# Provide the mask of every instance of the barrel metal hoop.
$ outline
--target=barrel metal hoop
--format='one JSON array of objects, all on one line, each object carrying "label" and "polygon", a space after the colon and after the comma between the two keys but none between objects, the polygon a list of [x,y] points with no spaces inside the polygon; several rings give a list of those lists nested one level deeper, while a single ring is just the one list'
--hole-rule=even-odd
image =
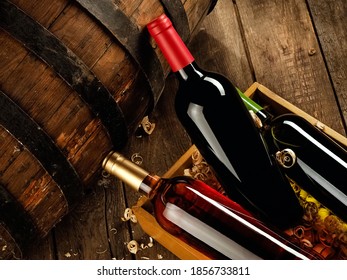
[{"label": "barrel metal hoop", "polygon": [[210,14],[212,12],[216,5],[218,1],[219,0],[212,0],[211,3],[210,7],[207,14]]},{"label": "barrel metal hoop", "polygon": [[76,0],[81,6],[85,8],[88,13],[95,18],[119,41],[132,57],[142,71],[146,78],[152,91],[153,97],[153,106],[157,103],[165,85],[165,75],[160,62],[155,52],[149,42],[148,34],[138,28],[127,16],[122,10],[117,7],[113,0],[100,0],[96,1],[92,0]]},{"label": "barrel metal hoop", "polygon": [[8,231],[20,248],[23,248],[36,238],[37,234],[37,229],[33,221],[23,207],[8,191],[4,186],[0,184],[0,223],[2,223]]},{"label": "barrel metal hoop", "polygon": [[108,132],[115,149],[121,148],[125,145],[128,134],[123,114],[116,101],[106,88],[83,62],[66,46],[48,30],[27,15],[21,10],[13,4],[6,0],[0,0],[0,27],[1,27],[19,41],[23,43],[28,50],[35,54],[55,71],[69,86],[75,90],[84,101],[88,104],[94,115],[98,117]]},{"label": "barrel metal hoop", "polygon": [[184,8],[183,4],[181,0],[160,0],[160,1],[164,7],[165,11],[165,12],[172,22],[175,28],[182,39],[186,44],[189,40],[191,35],[187,14]]},{"label": "barrel metal hoop", "polygon": [[43,167],[58,185],[61,189],[69,206],[75,205],[83,194],[83,186],[79,176],[74,168],[53,141],[33,119],[28,115],[14,102],[3,92],[0,89],[0,106],[1,110],[0,115],[0,124],[20,142],[24,146],[28,149],[33,156],[40,162]]}]

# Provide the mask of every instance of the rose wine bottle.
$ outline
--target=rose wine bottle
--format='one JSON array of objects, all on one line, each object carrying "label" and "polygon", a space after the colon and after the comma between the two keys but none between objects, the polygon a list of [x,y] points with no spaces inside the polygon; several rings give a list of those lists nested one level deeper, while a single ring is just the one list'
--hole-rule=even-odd
[{"label": "rose wine bottle", "polygon": [[268,129],[262,133],[268,133],[268,145],[273,152],[289,149],[294,152],[291,167],[285,166],[284,172],[290,177],[298,183],[303,181],[303,187],[321,203],[328,208],[343,220],[347,221],[347,147],[338,143],[322,131],[300,116],[288,113],[273,117],[268,113],[258,104],[251,100],[241,92],[239,93],[249,110],[254,111],[261,121],[267,124]]},{"label": "rose wine bottle", "polygon": [[135,190],[147,196],[153,204],[155,218],[163,229],[210,257],[216,259],[315,259],[316,255],[311,251],[300,248],[267,226],[238,204],[207,185],[203,182],[186,176],[181,176],[170,178],[162,178],[146,171],[117,152],[111,152],[103,161],[102,166],[108,173],[116,177]]},{"label": "rose wine bottle", "polygon": [[293,224],[302,217],[303,211],[287,179],[283,176],[274,159],[269,154],[264,140],[254,124],[236,89],[229,80],[220,74],[209,72],[199,68],[192,55],[175,30],[167,16],[164,14],[147,25],[149,32],[156,42],[179,80],[179,87],[175,101],[175,108],[178,118],[205,159],[214,170],[227,195],[258,216],[280,227],[287,227]]}]

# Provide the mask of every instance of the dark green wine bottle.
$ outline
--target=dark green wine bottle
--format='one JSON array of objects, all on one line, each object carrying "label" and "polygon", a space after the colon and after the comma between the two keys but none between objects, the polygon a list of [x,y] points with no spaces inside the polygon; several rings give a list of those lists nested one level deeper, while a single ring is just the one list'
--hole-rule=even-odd
[{"label": "dark green wine bottle", "polygon": [[[347,148],[333,139],[302,117],[295,114],[283,114],[276,117],[272,117],[259,105],[239,91],[239,93],[248,109],[253,111],[260,119],[270,127],[266,133],[270,136],[265,138],[270,149],[274,152],[286,149],[291,149],[295,154],[295,164],[286,170],[289,177],[297,177],[299,181],[305,181],[306,190],[319,201],[342,219],[347,220]],[[302,177],[302,173],[306,174],[307,178]]]},{"label": "dark green wine bottle", "polygon": [[213,169],[228,196],[258,215],[263,219],[282,227],[287,227],[296,223],[302,216],[303,210],[287,180],[279,170],[274,158],[270,157],[261,135],[254,125],[250,116],[234,86],[225,76],[205,70],[199,67],[194,58],[174,28],[167,15],[162,15],[147,25],[149,32],[162,52],[178,80],[179,84],[175,99],[175,107],[176,115],[204,158]]}]

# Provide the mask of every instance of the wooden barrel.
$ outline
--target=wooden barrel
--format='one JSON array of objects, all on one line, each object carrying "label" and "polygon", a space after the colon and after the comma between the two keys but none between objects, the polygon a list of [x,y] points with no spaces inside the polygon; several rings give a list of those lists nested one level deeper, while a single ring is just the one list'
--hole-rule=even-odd
[{"label": "wooden barrel", "polygon": [[196,28],[216,2],[209,0],[164,1],[154,0],[133,1],[123,0],[55,0],[0,0],[0,195],[0,259],[20,258],[25,245],[39,237],[44,237],[52,228],[81,198],[87,187],[93,185],[100,171],[101,161],[111,149],[121,149],[145,115],[152,110],[159,98],[169,69],[159,51],[155,49],[145,27],[148,22],[164,12],[169,15],[184,39],[188,41]]}]

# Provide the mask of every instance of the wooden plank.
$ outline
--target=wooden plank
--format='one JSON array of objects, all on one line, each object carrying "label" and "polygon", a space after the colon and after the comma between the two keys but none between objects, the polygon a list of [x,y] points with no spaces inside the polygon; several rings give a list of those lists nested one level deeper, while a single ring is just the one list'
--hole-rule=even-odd
[{"label": "wooden plank", "polygon": [[325,59],[334,88],[343,116],[345,129],[347,130],[347,68],[347,2],[344,0],[308,0],[308,3],[314,24]]},{"label": "wooden plank", "polygon": [[344,134],[341,118],[327,70],[325,66],[323,55],[321,52],[306,4],[305,0],[278,0],[274,1],[254,0],[235,0],[240,16],[255,75],[256,81],[269,88],[295,105],[326,124],[338,132]]},{"label": "wooden plank", "polygon": [[51,260],[55,259],[56,255],[55,256],[54,243],[55,243],[53,231],[49,234],[43,239],[33,244],[25,251],[23,255],[23,259],[36,260]]},{"label": "wooden plank", "polygon": [[128,251],[124,242],[132,239],[130,234],[129,225],[125,223],[120,219],[126,206],[124,191],[120,183],[116,184],[114,178],[109,177],[107,178],[100,176],[100,180],[96,186],[89,190],[89,194],[82,200],[80,204],[67,215],[51,232],[46,238],[32,245],[25,253],[24,259],[60,259],[67,260],[128,259],[133,259],[133,256]]},{"label": "wooden plank", "polygon": [[189,45],[191,51],[200,67],[210,71],[219,72],[227,77],[237,86],[242,90],[246,90],[253,82],[254,78],[249,64],[247,55],[238,20],[237,12],[234,8],[233,2],[228,0],[219,0],[214,9],[205,19],[200,29]]},{"label": "wooden plank", "polygon": [[38,20],[41,24],[47,28],[50,26],[63,11],[65,7],[69,4],[69,0],[58,0],[53,2],[50,0],[33,1],[19,0],[11,0],[11,2],[26,11],[30,11],[30,16]]},{"label": "wooden plank", "polygon": [[127,242],[130,242],[133,238],[131,230],[131,221],[126,222],[121,219],[124,217],[124,210],[128,207],[125,194],[125,190],[123,185],[120,181],[115,179],[110,176],[104,179],[111,181],[104,185],[105,189],[105,194],[106,198],[105,205],[106,229],[108,233],[109,243],[112,258],[119,260],[120,259],[134,259],[134,257],[127,248]]},{"label": "wooden plank", "polygon": [[90,194],[85,197],[77,207],[70,212],[70,214],[63,218],[55,230],[56,248],[57,259],[69,260],[84,260],[111,259],[110,246],[109,248],[108,234],[105,225],[105,194],[104,187],[95,187]]}]

